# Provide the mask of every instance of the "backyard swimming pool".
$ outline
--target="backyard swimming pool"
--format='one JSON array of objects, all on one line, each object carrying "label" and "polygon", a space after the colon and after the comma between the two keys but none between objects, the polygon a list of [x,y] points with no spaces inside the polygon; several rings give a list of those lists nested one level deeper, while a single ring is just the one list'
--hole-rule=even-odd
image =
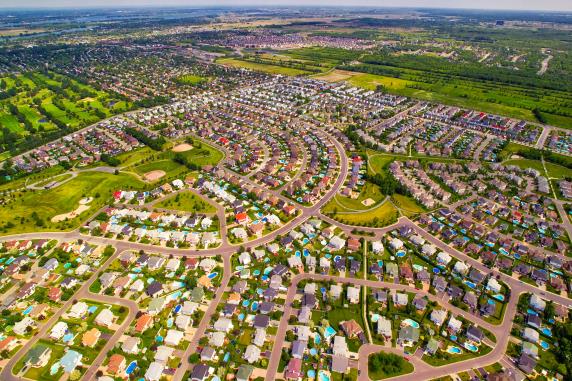
[{"label": "backyard swimming pool", "polygon": [[330,381],[330,376],[324,371],[319,369],[318,376],[319,381]]},{"label": "backyard swimming pool", "polygon": [[553,336],[552,335],[552,333],[551,328],[547,327],[545,327],[541,329],[541,332],[545,335],[549,337]]},{"label": "backyard swimming pool", "polygon": [[402,250],[400,250],[396,252],[396,257],[401,258],[405,256],[406,254],[406,252]]},{"label": "backyard swimming pool", "polygon": [[403,320],[402,324],[411,326],[411,327],[415,328],[419,328],[419,323],[411,319],[408,318]]},{"label": "backyard swimming pool", "polygon": [[137,362],[136,361],[132,361],[128,366],[125,371],[126,374],[129,375],[135,370],[137,366]]},{"label": "backyard swimming pool", "polygon": [[473,344],[466,342],[464,343],[464,347],[468,350],[472,352],[476,352],[478,351],[478,347]]},{"label": "backyard swimming pool", "polygon": [[550,348],[550,345],[546,342],[542,340],[541,339],[539,343],[542,348],[542,349],[547,350]]},{"label": "backyard swimming pool", "polygon": [[336,331],[330,326],[329,326],[325,329],[324,334],[325,338],[327,339],[335,335],[336,333]]},{"label": "backyard swimming pool", "polygon": [[451,354],[458,354],[462,353],[462,351],[459,347],[455,346],[450,346],[447,348],[447,352]]},{"label": "backyard swimming pool", "polygon": [[218,272],[213,272],[209,274],[206,276],[210,279],[213,279],[218,276]]}]

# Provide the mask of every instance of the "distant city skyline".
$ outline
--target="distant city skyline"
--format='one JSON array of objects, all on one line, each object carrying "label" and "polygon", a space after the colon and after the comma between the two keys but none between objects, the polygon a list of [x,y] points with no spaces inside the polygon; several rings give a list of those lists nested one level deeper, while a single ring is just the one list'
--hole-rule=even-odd
[{"label": "distant city skyline", "polygon": [[209,1],[203,0],[183,0],[85,0],[81,2],[74,0],[21,0],[16,2],[11,0],[0,0],[0,9],[6,9],[25,8],[30,9],[39,8],[71,8],[108,7],[160,7],[177,6],[200,7],[235,6],[341,6],[345,7],[358,6],[429,8],[483,9],[498,10],[535,10],[558,11],[572,11],[572,0],[547,0],[540,2],[533,0],[481,0],[477,2],[466,0],[388,0],[384,1],[374,0],[350,0],[337,4],[329,0],[278,0],[274,1],[262,0],[213,0]]}]

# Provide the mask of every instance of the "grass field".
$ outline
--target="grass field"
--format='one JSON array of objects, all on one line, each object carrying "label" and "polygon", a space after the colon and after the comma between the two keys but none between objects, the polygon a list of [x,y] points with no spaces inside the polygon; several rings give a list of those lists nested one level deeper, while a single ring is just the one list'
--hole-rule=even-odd
[{"label": "grass field", "polygon": [[190,74],[185,74],[176,79],[180,83],[190,85],[195,85],[206,82],[208,79],[204,77],[199,76]]},{"label": "grass field", "polygon": [[304,75],[311,74],[311,72],[303,70],[292,68],[273,65],[255,63],[232,58],[225,58],[215,61],[220,64],[229,66],[245,68],[250,69],[255,71],[259,71],[272,74],[279,74],[291,76]]},{"label": "grass field", "polygon": [[[537,160],[525,159],[511,159],[503,162],[502,165],[514,165],[518,166],[522,168],[531,168],[535,169],[544,174],[544,169],[541,161]],[[572,177],[572,169],[569,169],[563,166],[551,163],[545,163],[549,178],[559,178]]]},{"label": "grass field", "polygon": [[[49,190],[29,191],[19,193],[5,205],[0,206],[0,220],[2,224],[0,234],[12,234],[36,231],[49,231],[68,230],[78,227],[81,222],[109,202],[113,191],[120,189],[139,189],[143,188],[143,183],[131,175],[127,174],[114,175],[100,172],[85,172],[80,174],[75,178],[55,188]],[[67,222],[51,223],[51,218],[57,215],[73,211],[79,204],[79,200],[85,197],[93,197],[88,210],[72,220]],[[33,213],[37,215],[35,219]]]},{"label": "grass field", "polygon": [[191,191],[185,191],[169,197],[154,205],[157,208],[174,210],[187,212],[200,213],[216,213],[216,208]]},{"label": "grass field", "polygon": [[363,212],[350,212],[339,206],[334,199],[323,207],[322,212],[343,223],[348,225],[365,226],[383,226],[388,225],[396,221],[398,213],[397,209],[389,202],[385,202],[378,206]]}]

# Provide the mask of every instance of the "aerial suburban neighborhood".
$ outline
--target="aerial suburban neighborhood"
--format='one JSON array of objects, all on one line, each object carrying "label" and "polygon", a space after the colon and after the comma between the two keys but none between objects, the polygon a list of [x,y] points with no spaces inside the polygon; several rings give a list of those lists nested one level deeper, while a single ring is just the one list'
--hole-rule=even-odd
[{"label": "aerial suburban neighborhood", "polygon": [[0,380],[173,381],[360,381],[395,380],[572,381],[572,9],[547,6],[547,12],[363,7],[177,7],[90,1],[74,9],[64,6],[43,10],[35,0],[24,0],[22,9],[0,6]]}]

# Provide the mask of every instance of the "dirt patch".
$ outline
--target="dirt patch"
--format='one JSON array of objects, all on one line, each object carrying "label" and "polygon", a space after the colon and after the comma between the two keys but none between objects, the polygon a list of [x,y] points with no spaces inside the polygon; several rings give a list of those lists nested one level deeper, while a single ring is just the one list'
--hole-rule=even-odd
[{"label": "dirt patch", "polygon": [[367,207],[371,206],[375,204],[375,201],[373,199],[369,198],[364,200],[363,199],[362,204]]},{"label": "dirt patch", "polygon": [[340,70],[334,70],[330,72],[329,73],[318,76],[317,77],[318,79],[330,82],[337,82],[348,79],[357,74],[355,73],[350,71]]},{"label": "dirt patch", "polygon": [[77,217],[82,213],[90,208],[89,204],[92,200],[91,196],[87,198],[81,199],[79,202],[80,205],[75,210],[71,212],[58,215],[52,217],[51,222],[55,222],[53,223],[64,221],[67,219],[72,219]]},{"label": "dirt patch", "polygon": [[177,145],[171,149],[174,152],[185,152],[190,150],[193,149],[193,146],[187,143],[184,143],[182,144]]},{"label": "dirt patch", "polygon": [[156,170],[148,172],[143,176],[146,181],[152,182],[157,180],[165,176],[166,174],[166,172],[161,170]]}]

